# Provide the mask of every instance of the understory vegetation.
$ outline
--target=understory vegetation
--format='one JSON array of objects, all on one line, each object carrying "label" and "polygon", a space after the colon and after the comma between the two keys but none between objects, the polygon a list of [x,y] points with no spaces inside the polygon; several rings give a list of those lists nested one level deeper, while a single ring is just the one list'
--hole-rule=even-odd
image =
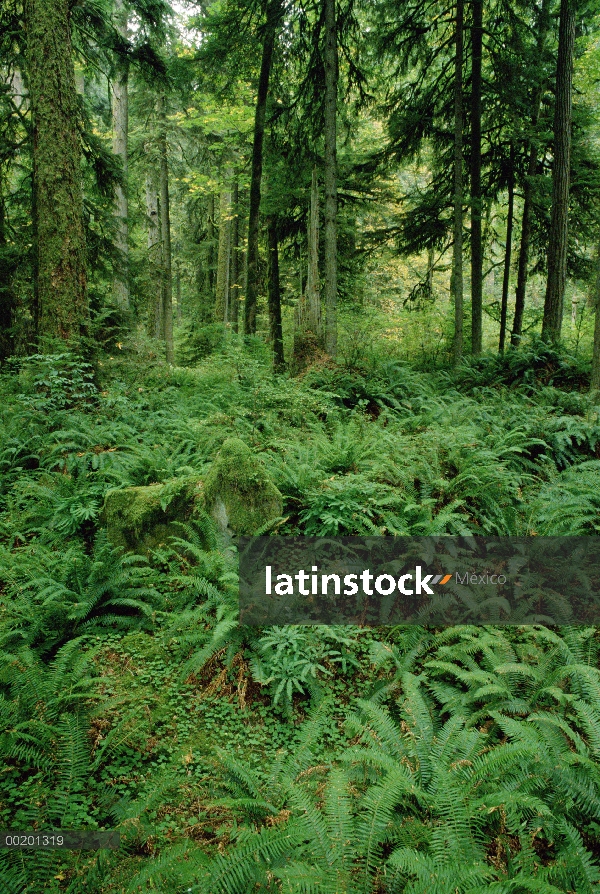
[{"label": "understory vegetation", "polygon": [[426,372],[375,348],[346,364],[316,363],[296,378],[272,375],[269,352],[257,341],[242,348],[233,340],[198,365],[174,367],[152,357],[147,345],[129,343],[91,366],[71,354],[22,357],[0,379],[0,713],[0,826],[6,829],[117,829],[122,837],[119,851],[0,851],[0,888],[8,894],[141,892],[235,894],[258,891],[312,894],[592,893],[600,881],[600,641],[596,628],[494,627],[415,628],[296,627],[244,628],[237,623],[236,550],[224,547],[215,532],[189,522],[168,545],[139,556],[115,549],[107,538],[101,511],[106,490],[205,474],[223,442],[234,435],[249,445],[285,498],[276,531],[285,534],[596,534],[600,528],[600,406],[584,391],[588,370],[562,349],[534,342],[516,352]]}]

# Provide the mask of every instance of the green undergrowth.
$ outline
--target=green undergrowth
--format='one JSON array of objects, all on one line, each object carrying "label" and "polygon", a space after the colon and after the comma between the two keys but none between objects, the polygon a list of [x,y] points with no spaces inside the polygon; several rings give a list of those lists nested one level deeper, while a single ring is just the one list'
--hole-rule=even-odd
[{"label": "green undergrowth", "polygon": [[565,629],[289,627],[254,629],[238,626],[235,549],[225,545],[205,515],[174,521],[167,540],[136,555],[110,542],[104,529],[103,502],[108,490],[159,485],[173,495],[183,481],[210,480],[210,468],[225,441],[235,437],[250,449],[285,501],[274,530],[284,534],[595,534],[600,528],[600,408],[584,391],[577,361],[535,345],[499,360],[486,358],[456,371],[420,372],[408,363],[371,353],[349,365],[316,365],[297,378],[273,375],[260,348],[227,346],[196,366],[174,368],[129,354],[102,358],[94,370],[71,355],[31,357],[0,376],[0,825],[5,829],[119,829],[123,841],[119,852],[0,852],[0,887],[9,894],[143,892],[243,894],[251,891],[361,894],[475,892],[584,892],[597,890],[600,847],[600,690],[597,630]]}]

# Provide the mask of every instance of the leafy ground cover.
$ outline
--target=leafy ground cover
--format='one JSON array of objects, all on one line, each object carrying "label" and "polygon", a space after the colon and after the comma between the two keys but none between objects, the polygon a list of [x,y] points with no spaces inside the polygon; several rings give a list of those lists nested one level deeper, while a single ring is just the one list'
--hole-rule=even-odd
[{"label": "leafy ground cover", "polygon": [[100,515],[108,488],[164,482],[190,473],[204,475],[225,438],[239,436],[259,457],[286,500],[278,532],[311,534],[378,533],[594,534],[600,529],[600,406],[580,389],[584,375],[575,360],[540,346],[452,371],[421,372],[409,364],[370,352],[351,366],[316,366],[297,378],[273,375],[259,345],[243,350],[231,344],[194,367],[172,367],[138,356],[104,357],[95,369],[68,355],[31,357],[0,378],[0,713],[0,824],[4,828],[120,829],[123,844],[118,852],[0,852],[0,886],[10,894],[46,892],[251,892],[514,892],[594,892],[600,880],[600,696],[597,631],[592,628],[273,628],[251,631],[236,624],[236,558],[189,524],[168,545],[145,556],[124,555],[108,543]]}]

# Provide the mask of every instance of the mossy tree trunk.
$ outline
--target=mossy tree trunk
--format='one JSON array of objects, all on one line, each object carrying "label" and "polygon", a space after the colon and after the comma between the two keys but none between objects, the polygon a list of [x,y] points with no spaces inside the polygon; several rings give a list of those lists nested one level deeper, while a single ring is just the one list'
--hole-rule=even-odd
[{"label": "mossy tree trunk", "polygon": [[211,193],[207,198],[206,207],[206,233],[200,247],[197,279],[199,308],[198,320],[203,326],[213,320],[215,301],[215,196]]},{"label": "mossy tree trunk", "polygon": [[312,172],[310,203],[310,213],[308,231],[308,268],[307,275],[304,328],[311,333],[317,344],[322,345],[322,325],[319,262],[319,196],[318,175],[316,165]]},{"label": "mossy tree trunk", "polygon": [[304,366],[316,349],[323,349],[323,333],[321,309],[319,262],[319,194],[317,169],[315,165],[312,174],[307,238],[308,244],[308,265],[306,286],[303,294],[302,289],[302,272],[300,268],[300,297],[296,308],[294,326],[294,363],[299,367]]},{"label": "mossy tree trunk", "polygon": [[34,225],[39,335],[77,342],[87,330],[88,316],[86,281],[86,247],[82,213],[81,150],[74,68],[72,55],[68,0],[25,0],[26,47],[33,136]]},{"label": "mossy tree trunk", "polygon": [[590,386],[590,391],[595,392],[600,392],[600,247],[599,245],[597,256],[597,264],[594,301],[595,309],[595,319],[592,362]]},{"label": "mossy tree trunk", "polygon": [[228,310],[230,263],[231,233],[231,191],[226,185],[221,191],[219,209],[219,236],[218,243],[216,289],[215,312],[215,322],[224,323],[228,320]]},{"label": "mossy tree trunk", "polygon": [[261,64],[256,102],[251,169],[250,194],[248,224],[248,236],[244,332],[246,336],[256,334],[256,318],[259,277],[259,217],[266,110],[270,76],[276,33],[282,14],[282,0],[268,0],[266,8],[266,20],[264,30]]},{"label": "mossy tree trunk", "polygon": [[5,222],[6,218],[4,192],[4,172],[0,164],[0,362],[12,354],[13,346],[12,326],[15,301],[11,281],[12,272],[10,262],[4,253],[7,243]]},{"label": "mossy tree trunk", "polygon": [[[536,138],[540,117],[544,87],[544,81],[541,77],[539,83],[535,86],[533,94],[533,112],[531,120],[531,138],[529,142],[529,153],[527,169],[523,185],[523,205],[515,300],[515,310],[511,336],[511,345],[517,347],[521,341],[528,275],[529,251],[531,232],[534,176],[538,173],[538,149]],[[542,0],[537,27],[537,57],[541,62],[550,25],[550,0]],[[541,64],[539,71],[544,72]]]},{"label": "mossy tree trunk", "polygon": [[576,19],[575,14],[575,0],[561,0],[559,26],[559,34],[553,136],[554,134],[552,181],[552,205],[548,254],[548,272],[542,329],[542,338],[547,341],[556,342],[560,340],[566,279],[570,174],[572,109],[572,84]]},{"label": "mossy tree trunk", "polygon": [[454,307],[454,329],[453,354],[455,365],[461,361],[463,350],[463,320],[464,316],[463,303],[463,125],[463,70],[464,16],[464,0],[457,0],[455,31],[454,90],[454,150],[453,175],[454,181],[453,210],[453,255],[451,279],[451,291]]},{"label": "mossy tree trunk", "polygon": [[[119,157],[122,167],[123,178],[122,183],[118,184],[115,191],[115,214],[117,229],[116,244],[120,255],[122,268],[116,271],[113,282],[113,299],[120,308],[129,308],[128,253],[128,192],[127,188],[128,172],[128,62],[119,60],[116,67],[112,91],[113,153]],[[124,0],[115,0],[113,17],[115,29],[125,41],[128,35],[128,13]]]},{"label": "mossy tree trunk", "polygon": [[512,240],[514,209],[514,150],[511,144],[510,152],[508,178],[508,202],[506,236],[501,304],[499,346],[499,352],[503,354],[505,347],[508,301],[509,286],[512,251]]},{"label": "mossy tree trunk", "polygon": [[164,337],[162,298],[162,270],[159,212],[158,187],[155,169],[149,159],[149,167],[146,174],[146,211],[148,234],[148,246],[150,293],[148,305],[148,334],[158,339]]},{"label": "mossy tree trunk", "polygon": [[277,227],[277,218],[273,215],[269,215],[267,219],[268,249],[268,298],[270,333],[271,344],[273,352],[273,365],[275,372],[283,369],[285,365],[282,330],[281,297],[279,266],[279,243]]},{"label": "mossy tree trunk", "polygon": [[471,302],[472,306],[471,349],[474,355],[480,354],[482,349],[482,312],[483,266],[482,213],[481,161],[482,81],[482,70],[483,0],[472,0],[472,13],[473,19],[471,32],[472,54],[471,123]]},{"label": "mossy tree trunk", "polygon": [[173,337],[172,271],[172,259],[170,218],[167,129],[166,98],[164,94],[159,97],[158,106],[159,130],[160,178],[160,225],[162,265],[162,303],[165,347],[166,359],[167,363],[173,363],[174,358]]},{"label": "mossy tree trunk", "polygon": [[337,106],[338,60],[336,7],[335,0],[324,0],[324,9],[323,13],[325,30],[324,60],[325,88],[324,113],[325,148],[324,157],[324,256],[325,338],[325,347],[328,354],[334,359],[337,352],[337,145]]},{"label": "mossy tree trunk", "polygon": [[239,331],[238,330],[240,291],[240,284],[239,280],[241,267],[240,260],[239,229],[239,187],[237,177],[232,182],[231,205],[231,256],[230,279],[230,300],[229,319],[235,332]]}]

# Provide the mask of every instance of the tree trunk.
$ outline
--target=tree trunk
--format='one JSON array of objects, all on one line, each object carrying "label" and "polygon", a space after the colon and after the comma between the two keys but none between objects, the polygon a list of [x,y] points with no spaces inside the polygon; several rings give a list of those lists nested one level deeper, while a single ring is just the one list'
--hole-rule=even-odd
[{"label": "tree trunk", "polygon": [[472,36],[472,81],[471,104],[471,288],[472,322],[471,330],[472,352],[475,356],[481,353],[482,345],[482,270],[483,264],[482,231],[481,155],[482,77],[482,34],[483,0],[472,0],[473,15]]},{"label": "tree trunk", "polygon": [[[128,193],[127,189],[128,169],[128,63],[120,60],[116,69],[112,97],[112,111],[113,133],[112,152],[121,159],[123,182],[117,185],[115,191],[115,214],[117,227],[116,246],[120,254],[122,269],[116,272],[113,282],[113,295],[116,305],[122,308],[129,308],[128,255]],[[128,39],[128,15],[124,0],[114,0],[114,27],[123,39]]]},{"label": "tree trunk", "polygon": [[325,337],[325,350],[334,359],[337,352],[337,151],[336,147],[337,131],[337,92],[338,70],[336,20],[335,0],[324,0],[325,41],[324,54],[325,83],[324,122],[325,133],[324,176],[325,204],[324,209],[324,253]]},{"label": "tree trunk", "polygon": [[231,213],[232,217],[231,226],[231,256],[229,312],[229,317],[233,330],[237,333],[238,327],[240,293],[239,272],[241,268],[239,261],[239,254],[240,250],[239,241],[239,212],[238,208],[239,200],[239,188],[237,178],[232,182],[231,207]]},{"label": "tree trunk", "polygon": [[303,366],[314,351],[323,348],[323,333],[321,307],[319,264],[319,198],[317,169],[315,165],[312,173],[308,227],[308,267],[305,291],[302,295],[302,273],[300,269],[300,297],[296,309],[294,327],[294,358],[298,366]]},{"label": "tree trunk", "polygon": [[166,358],[167,363],[173,363],[174,358],[173,339],[172,273],[171,266],[172,261],[170,223],[170,213],[168,171],[167,124],[166,109],[166,98],[164,94],[158,100],[159,122],[160,183],[160,226],[163,284],[162,293],[162,301]]},{"label": "tree trunk", "polygon": [[256,334],[256,312],[258,292],[259,222],[259,217],[266,109],[270,75],[276,31],[281,15],[281,0],[268,0],[264,33],[261,64],[255,114],[252,156],[249,210],[245,309],[244,330],[245,335]]},{"label": "tree trunk", "polygon": [[304,329],[311,334],[317,345],[322,346],[323,340],[321,306],[319,264],[319,198],[317,169],[315,166],[312,171],[309,228],[308,233],[308,264],[306,288]]},{"label": "tree trunk", "polygon": [[[533,100],[533,113],[531,122],[532,138],[529,142],[529,154],[528,165],[523,189],[524,200],[523,207],[515,302],[515,311],[511,336],[511,345],[517,347],[521,340],[528,274],[530,235],[531,237],[531,209],[533,193],[533,180],[538,170],[538,154],[535,142],[535,136],[539,122],[543,92],[543,81],[536,88]],[[549,26],[549,0],[542,0],[538,25],[537,56],[541,59]]]},{"label": "tree trunk", "polygon": [[505,347],[508,301],[508,297],[510,278],[510,273],[512,250],[512,239],[514,212],[514,150],[511,144],[510,153],[508,179],[508,202],[506,236],[501,305],[499,347],[499,352],[503,354]]},{"label": "tree trunk", "polygon": [[529,254],[529,247],[531,232],[532,179],[537,170],[537,148],[531,144],[527,173],[524,185],[524,195],[517,277],[517,284],[515,296],[515,310],[511,335],[511,345],[517,347],[520,343],[522,335],[522,330],[528,274]]},{"label": "tree trunk", "polygon": [[202,249],[200,253],[199,274],[198,278],[199,286],[200,314],[198,319],[203,325],[213,320],[215,301],[215,210],[215,200],[214,195],[210,194],[207,201],[206,216],[206,237],[202,245]]},{"label": "tree trunk", "polygon": [[453,258],[451,280],[451,290],[454,307],[454,334],[453,353],[454,363],[458,364],[462,358],[463,348],[463,172],[463,80],[462,76],[463,56],[464,0],[457,0],[455,35],[454,121],[454,189]]},{"label": "tree trunk", "polygon": [[592,363],[590,385],[590,392],[600,392],[600,247],[598,248],[597,271],[595,286],[595,319]]},{"label": "tree trunk", "polygon": [[552,174],[552,206],[548,253],[548,273],[542,329],[542,338],[546,341],[556,342],[560,339],[566,278],[570,171],[572,100],[572,85],[575,31],[575,0],[561,0],[554,117],[554,158]]},{"label": "tree trunk", "polygon": [[273,350],[273,363],[275,372],[281,370],[285,367],[283,346],[279,265],[278,235],[277,230],[277,221],[275,215],[269,215],[267,219],[268,249],[268,298],[270,333],[270,337]]},{"label": "tree trunk", "polygon": [[34,250],[36,259],[39,335],[77,341],[86,332],[89,314],[86,287],[86,251],[82,212],[82,192],[80,162],[81,146],[69,19],[69,5],[67,0],[25,0],[26,45],[33,134],[33,167],[35,231],[36,235]]},{"label": "tree trunk", "polygon": [[146,211],[148,234],[148,252],[149,264],[150,298],[148,309],[148,334],[158,339],[164,338],[164,333],[162,299],[162,265],[159,212],[158,187],[154,169],[149,159],[149,166],[146,176]]},{"label": "tree trunk", "polygon": [[[182,319],[182,305],[181,276],[181,265],[179,259],[176,260],[176,274],[175,278],[176,286],[176,304],[177,322],[180,326]],[[175,249],[176,255],[178,252],[178,246],[176,243]]]},{"label": "tree trunk", "polygon": [[0,164],[0,361],[4,360],[12,354],[14,345],[14,339],[12,333],[14,306],[14,295],[11,282],[12,275],[11,266],[3,251],[6,247],[5,214],[4,183],[4,172]]},{"label": "tree trunk", "polygon": [[229,274],[230,268],[231,223],[230,218],[231,194],[228,188],[223,188],[220,195],[219,236],[218,245],[216,291],[214,316],[216,322],[225,323],[228,317]]}]

